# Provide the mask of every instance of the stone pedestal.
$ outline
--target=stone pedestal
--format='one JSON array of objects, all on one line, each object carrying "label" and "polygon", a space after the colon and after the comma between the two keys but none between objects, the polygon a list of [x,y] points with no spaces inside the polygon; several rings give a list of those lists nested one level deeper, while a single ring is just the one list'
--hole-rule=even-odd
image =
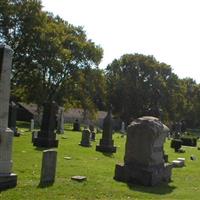
[{"label": "stone pedestal", "polygon": [[13,134],[12,130],[8,128],[8,114],[9,108],[10,86],[10,79],[11,67],[12,55],[12,51],[9,46],[4,45],[0,45],[0,67],[1,71],[0,78],[0,190],[9,188],[14,187],[16,186],[17,182],[17,175],[12,173],[12,146]]},{"label": "stone pedestal", "polygon": [[90,141],[90,130],[86,129],[85,128],[82,132],[82,136],[81,141],[79,145],[86,147],[90,147],[91,146]]},{"label": "stone pedestal", "polygon": [[49,102],[44,104],[44,108],[43,112],[42,123],[40,131],[38,131],[38,135],[35,139],[33,143],[34,146],[41,147],[50,148],[54,147],[58,147],[58,140],[56,140],[56,135],[55,131],[56,125],[56,115],[58,107],[56,103],[54,102]]},{"label": "stone pedestal", "polygon": [[167,163],[165,163],[164,156],[163,144],[168,133],[169,129],[156,118],[154,117],[142,117],[132,122],[129,126],[127,132],[127,137],[125,153],[124,160],[124,164],[117,164],[115,170],[115,174],[114,178],[119,181],[137,183],[148,186],[152,186],[158,184],[163,181],[169,182],[171,178],[171,171],[174,165]]},{"label": "stone pedestal", "polygon": [[97,147],[96,145],[96,151],[98,151],[108,153],[115,153],[116,151],[116,147],[114,145],[114,141],[112,139],[113,130],[112,125],[113,127],[112,116],[111,108],[108,113],[103,122],[103,128],[102,139],[100,139],[100,143]]}]

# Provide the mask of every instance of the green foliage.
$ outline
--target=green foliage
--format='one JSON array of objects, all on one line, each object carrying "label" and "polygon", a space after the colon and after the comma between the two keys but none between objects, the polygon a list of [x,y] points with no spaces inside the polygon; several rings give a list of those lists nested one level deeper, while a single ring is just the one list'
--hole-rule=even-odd
[{"label": "green foliage", "polygon": [[47,100],[56,100],[59,104],[63,104],[64,99],[67,98],[69,94],[67,90],[72,79],[71,78],[75,72],[79,69],[89,68],[97,66],[102,58],[103,50],[92,41],[88,40],[85,32],[82,27],[76,27],[63,20],[59,16],[54,16],[50,13],[46,13],[42,11],[42,6],[40,1],[24,0],[15,1],[7,0],[3,0],[1,7],[3,12],[0,16],[0,20],[3,24],[0,28],[0,40],[10,45],[14,49],[14,54],[12,76],[12,93],[15,95],[23,95],[19,97],[28,102],[33,102],[40,105]]},{"label": "green foliage", "polygon": [[135,118],[143,115],[147,113],[148,109],[153,106],[153,105],[156,100],[155,92],[158,88],[161,91],[162,95],[160,102],[162,104],[162,108],[165,109],[165,104],[168,104],[164,100],[165,93],[167,92],[167,82],[169,78],[173,75],[169,66],[163,63],[158,63],[153,56],[146,56],[139,54],[131,55],[133,54],[123,55],[119,60],[114,60],[107,68],[106,72],[108,84],[109,89],[108,89],[110,96],[110,100],[114,106],[116,113],[120,113],[122,118],[128,122],[131,118]]}]

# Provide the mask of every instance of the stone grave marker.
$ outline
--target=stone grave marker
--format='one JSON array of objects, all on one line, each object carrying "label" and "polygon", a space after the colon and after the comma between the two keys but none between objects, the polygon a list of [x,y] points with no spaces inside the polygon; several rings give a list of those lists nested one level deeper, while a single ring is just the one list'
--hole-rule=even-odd
[{"label": "stone grave marker", "polygon": [[73,124],[73,131],[80,131],[80,124],[78,119],[77,118]]},{"label": "stone grave marker", "polygon": [[46,185],[53,184],[55,180],[56,170],[57,154],[56,150],[50,149],[48,150],[43,151],[42,166],[41,171],[40,186],[44,186]]},{"label": "stone grave marker", "polygon": [[17,130],[16,126],[17,110],[18,106],[12,101],[10,101],[9,106],[9,114],[8,123],[8,127],[14,132],[14,136],[20,136],[20,132]]},{"label": "stone grave marker", "polygon": [[64,108],[63,107],[59,107],[58,117],[57,124],[57,133],[60,134],[64,134]]},{"label": "stone grave marker", "polygon": [[34,129],[34,119],[31,119],[30,126],[30,131],[33,131]]},{"label": "stone grave marker", "polygon": [[12,130],[8,128],[8,117],[9,107],[10,89],[10,85],[11,65],[13,52],[11,48],[9,46],[2,44],[0,44],[0,67],[1,71],[0,78],[0,190],[15,187],[17,184],[17,175],[12,172],[12,150],[13,132]]},{"label": "stone grave marker", "polygon": [[125,124],[122,120],[121,127],[120,133],[121,132],[123,134],[125,134]]},{"label": "stone grave marker", "polygon": [[163,181],[169,182],[171,178],[171,171],[174,164],[165,163],[164,159],[164,155],[163,144],[168,134],[169,130],[158,118],[152,117],[143,117],[135,120],[128,126],[126,144],[124,160],[124,165],[118,164],[116,165],[114,178],[119,181],[128,182],[138,183],[143,185],[150,186],[158,184]]},{"label": "stone grave marker", "polygon": [[114,145],[114,141],[112,140],[113,128],[112,111],[111,106],[110,108],[107,115],[104,120],[103,123],[103,128],[102,139],[100,139],[100,143],[97,147],[96,145],[96,151],[98,151],[108,153],[115,153],[116,151],[116,147]]},{"label": "stone grave marker", "polygon": [[56,125],[56,116],[58,107],[56,103],[54,102],[46,102],[45,104],[44,102],[44,107],[42,121],[41,127],[39,132],[38,130],[38,134],[37,138],[34,139],[34,146],[41,147],[48,147],[46,148],[58,147],[58,140],[56,140],[56,135],[55,131]]},{"label": "stone grave marker", "polygon": [[95,141],[96,137],[96,135],[94,125],[90,124],[89,127],[89,129],[91,133],[90,137],[91,141]]},{"label": "stone grave marker", "polygon": [[82,132],[82,135],[80,144],[79,145],[86,147],[90,147],[91,146],[90,139],[90,130],[85,128],[84,129]]}]

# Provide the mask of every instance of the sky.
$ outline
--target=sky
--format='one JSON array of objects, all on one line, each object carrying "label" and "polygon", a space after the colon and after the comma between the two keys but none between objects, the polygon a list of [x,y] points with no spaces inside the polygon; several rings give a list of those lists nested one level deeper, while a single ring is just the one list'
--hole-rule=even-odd
[{"label": "sky", "polygon": [[146,55],[153,55],[159,62],[163,62],[171,66],[174,72],[181,78],[191,77],[198,83],[200,83],[200,11],[199,13],[200,4],[200,0],[42,0],[43,10],[51,12],[55,15],[58,15],[70,23],[76,26],[82,26],[86,33],[88,38],[104,49],[104,55],[102,61],[100,64],[100,68],[104,68],[115,59],[119,59],[123,54],[133,54],[138,53]]}]

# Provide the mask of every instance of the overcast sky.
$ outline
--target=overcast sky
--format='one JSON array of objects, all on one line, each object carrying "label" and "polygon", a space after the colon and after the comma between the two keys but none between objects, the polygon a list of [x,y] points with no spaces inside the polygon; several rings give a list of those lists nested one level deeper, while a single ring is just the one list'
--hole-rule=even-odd
[{"label": "overcast sky", "polygon": [[100,67],[104,68],[116,58],[120,58],[123,54],[130,53],[140,53],[146,55],[152,55],[159,61],[171,65],[173,72],[177,74],[180,78],[190,77],[200,83],[200,1],[198,0],[42,0],[42,3],[46,11],[52,12],[72,24],[78,26],[83,26],[89,39],[93,41],[104,49],[104,57],[100,65]]}]

